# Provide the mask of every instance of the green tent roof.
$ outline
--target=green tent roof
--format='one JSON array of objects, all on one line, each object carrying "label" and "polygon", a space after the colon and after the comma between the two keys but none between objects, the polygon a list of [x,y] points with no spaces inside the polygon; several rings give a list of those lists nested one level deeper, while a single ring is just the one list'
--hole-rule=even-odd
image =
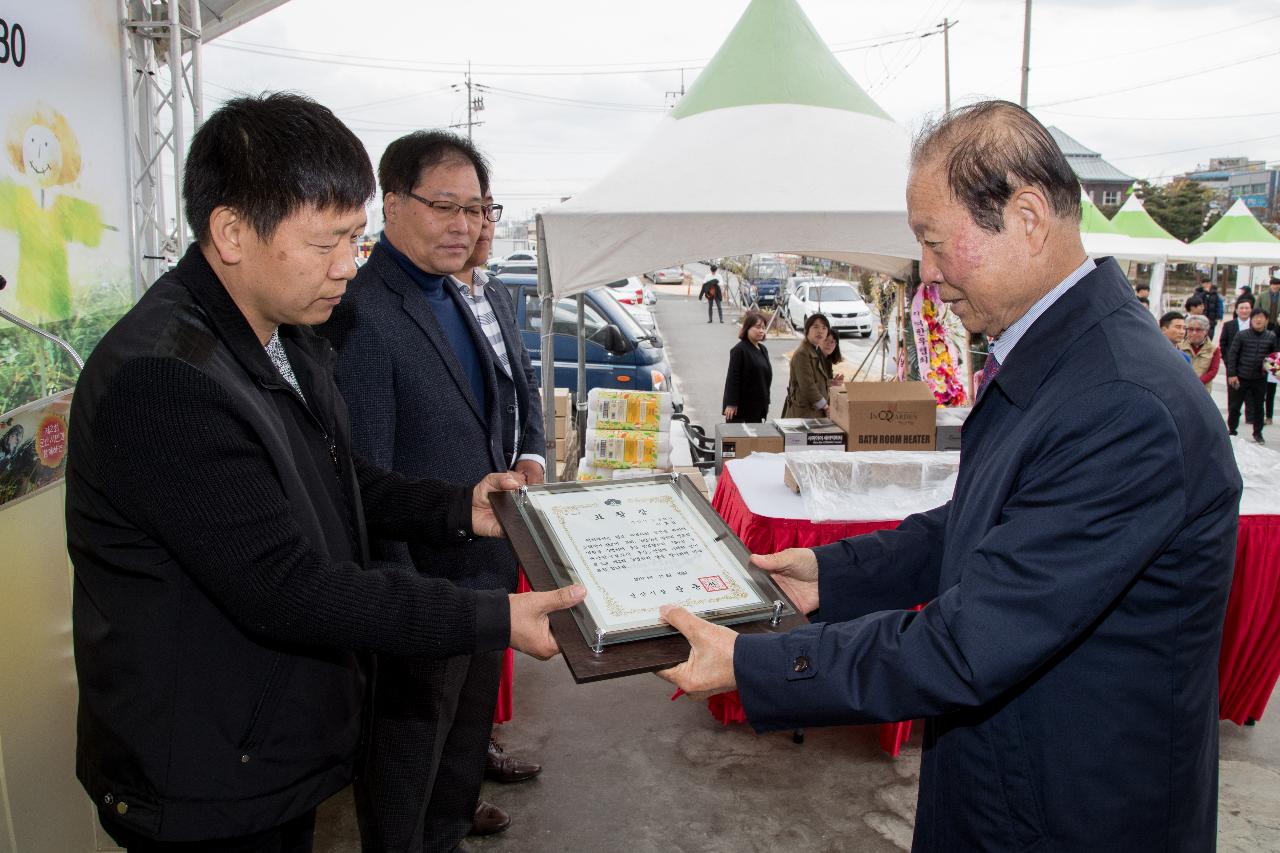
[{"label": "green tent roof", "polygon": [[845,110],[892,120],[862,89],[835,58],[795,0],[752,0],[724,43],[670,114],[677,119],[722,108],[759,104],[799,104]]},{"label": "green tent roof", "polygon": [[1146,210],[1136,195],[1131,195],[1110,221],[1118,232],[1136,238],[1177,239],[1154,220]]},{"label": "green tent roof", "polygon": [[1241,199],[1237,199],[1225,215],[1200,237],[1191,242],[1194,244],[1209,243],[1273,243],[1280,241],[1259,222]]},{"label": "green tent roof", "polygon": [[1098,209],[1087,196],[1082,193],[1081,204],[1081,223],[1080,227],[1081,233],[1117,233],[1115,226]]}]

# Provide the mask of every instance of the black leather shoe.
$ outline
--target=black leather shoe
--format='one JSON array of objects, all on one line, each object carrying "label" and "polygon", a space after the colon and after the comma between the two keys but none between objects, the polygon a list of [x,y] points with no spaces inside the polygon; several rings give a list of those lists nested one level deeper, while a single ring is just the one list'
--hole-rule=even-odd
[{"label": "black leather shoe", "polygon": [[502,783],[513,783],[525,781],[535,776],[541,772],[541,765],[525,761],[505,754],[502,748],[491,738],[486,758],[485,777],[490,780]]},{"label": "black leather shoe", "polygon": [[511,822],[510,816],[503,810],[490,802],[480,800],[477,804],[470,833],[471,835],[484,836],[500,833],[508,828]]}]

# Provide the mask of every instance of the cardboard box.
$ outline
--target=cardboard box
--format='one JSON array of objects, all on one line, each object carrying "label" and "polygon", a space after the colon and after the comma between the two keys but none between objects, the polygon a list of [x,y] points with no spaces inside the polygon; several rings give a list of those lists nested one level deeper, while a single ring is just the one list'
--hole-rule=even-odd
[{"label": "cardboard box", "polygon": [[848,421],[846,450],[931,450],[935,448],[937,402],[924,382],[860,382],[846,384],[844,390],[847,397]]},{"label": "cardboard box", "polygon": [[843,386],[836,386],[831,388],[828,396],[829,404],[829,415],[831,420],[847,433],[849,429],[849,399],[847,389]]},{"label": "cardboard box", "polygon": [[[554,403],[555,415],[557,419],[569,417],[571,409],[571,393],[569,388],[554,388]],[[539,391],[540,398],[543,402],[544,412],[546,407],[540,386]]]},{"label": "cardboard box", "polygon": [[743,458],[757,452],[783,453],[783,439],[781,433],[770,423],[733,423],[716,425],[715,458],[715,471],[721,473],[725,461],[737,458]]},{"label": "cardboard box", "polygon": [[706,498],[710,499],[708,487],[705,479],[700,469],[690,466],[678,466],[673,468],[673,472],[688,476],[693,483]]},{"label": "cardboard box", "polygon": [[772,422],[779,430],[783,437],[783,452],[792,452],[819,449],[845,450],[846,434],[844,430],[830,419],[797,419],[776,419]]},{"label": "cardboard box", "polygon": [[955,407],[953,408],[939,408],[936,413],[935,444],[935,449],[939,451],[961,451],[961,436],[964,422],[971,411],[971,407]]},{"label": "cardboard box", "polygon": [[562,439],[566,438],[569,432],[569,427],[570,419],[566,417],[556,417],[555,422],[555,439]]}]

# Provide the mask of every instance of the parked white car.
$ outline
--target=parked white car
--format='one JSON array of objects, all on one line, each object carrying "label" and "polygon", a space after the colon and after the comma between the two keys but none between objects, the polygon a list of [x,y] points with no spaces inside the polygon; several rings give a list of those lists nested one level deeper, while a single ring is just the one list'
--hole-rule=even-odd
[{"label": "parked white car", "polygon": [[851,284],[833,279],[816,279],[796,282],[788,298],[788,316],[793,327],[799,330],[810,315],[822,312],[830,321],[832,331],[838,335],[856,333],[865,338],[870,337],[873,326],[873,319],[869,307]]},{"label": "parked white car", "polygon": [[630,276],[625,279],[611,282],[607,285],[614,297],[621,303],[628,305],[641,305],[646,304],[646,293],[648,287],[639,276]]}]

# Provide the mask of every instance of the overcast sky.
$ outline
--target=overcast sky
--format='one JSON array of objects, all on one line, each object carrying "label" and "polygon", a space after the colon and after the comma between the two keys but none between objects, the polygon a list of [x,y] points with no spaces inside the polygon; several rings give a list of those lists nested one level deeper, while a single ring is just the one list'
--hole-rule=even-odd
[{"label": "overcast sky", "polygon": [[[389,141],[415,128],[448,126],[466,121],[466,99],[459,89],[468,60],[485,102],[473,136],[495,164],[494,194],[515,214],[543,206],[586,187],[652,134],[684,81],[686,88],[721,44],[747,5],[747,0],[645,0],[631,3],[567,0],[438,3],[425,0],[293,0],[206,46],[203,55],[207,111],[236,92],[286,89],[306,93],[332,108],[360,135],[375,163]],[[1044,124],[1056,125],[1136,178],[1165,179],[1221,155],[1280,161],[1280,8],[1273,0],[1237,0],[1225,5],[1196,0],[1033,0],[1029,103]],[[1024,0],[898,0],[892,3],[845,0],[801,0],[801,6],[852,76],[888,113],[910,130],[943,108],[943,39],[929,33],[946,17],[958,21],[950,36],[952,104],[988,97],[1019,98]]]}]

